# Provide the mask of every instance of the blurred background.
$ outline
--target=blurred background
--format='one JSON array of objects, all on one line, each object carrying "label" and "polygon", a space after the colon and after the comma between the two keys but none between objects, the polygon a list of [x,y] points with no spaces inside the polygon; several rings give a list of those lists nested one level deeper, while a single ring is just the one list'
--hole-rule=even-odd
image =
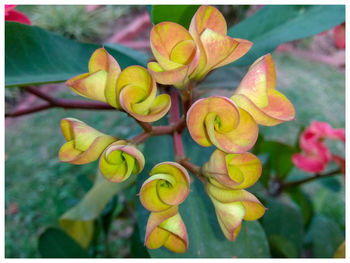
[{"label": "blurred background", "polygon": [[[58,151],[64,141],[59,124],[62,118],[70,116],[80,119],[101,131],[118,137],[127,138],[141,131],[135,121],[116,111],[103,111],[67,110],[59,108],[52,109],[14,118],[6,117],[5,126],[5,257],[40,257],[38,246],[38,238],[48,226],[58,226],[58,218],[66,211],[78,203],[88,190],[92,187],[97,168],[95,163],[82,166],[77,166],[58,162]],[[301,130],[306,127],[314,120],[330,123],[335,128],[345,128],[345,33],[341,37],[334,28],[314,36],[282,44],[272,54],[277,70],[277,88],[292,101],[296,109],[297,120],[274,127],[262,127],[260,130],[265,140],[272,140],[287,144],[296,144]],[[147,53],[151,56],[149,41],[149,33],[152,26],[146,6],[53,6],[19,6],[15,9],[26,14],[33,24],[70,39],[92,43],[119,43]],[[340,175],[310,182],[302,187],[311,199],[312,211],[322,216],[326,221],[324,227],[333,229],[331,236],[337,246],[344,240],[345,218],[344,180]],[[97,257],[131,257],[135,235],[135,195],[139,190],[134,186],[123,191],[117,198],[121,206],[110,227],[107,247],[103,236],[97,238],[92,254]],[[229,96],[246,72],[246,68],[223,68],[210,75],[198,88],[201,95],[218,94]],[[40,105],[40,101],[37,97],[25,92],[18,87],[5,89],[5,113],[15,112],[30,106]],[[256,13],[262,6],[217,6],[224,15],[229,27]],[[80,99],[62,83],[41,85],[39,89],[55,97]],[[305,257],[317,256],[312,246],[316,246],[307,234],[308,228],[302,238],[303,246],[300,256]],[[344,156],[345,152],[342,142],[332,142],[328,145],[335,153]],[[290,180],[301,178],[305,173],[293,166],[289,176]],[[233,81],[224,76],[237,76],[237,82]]]}]

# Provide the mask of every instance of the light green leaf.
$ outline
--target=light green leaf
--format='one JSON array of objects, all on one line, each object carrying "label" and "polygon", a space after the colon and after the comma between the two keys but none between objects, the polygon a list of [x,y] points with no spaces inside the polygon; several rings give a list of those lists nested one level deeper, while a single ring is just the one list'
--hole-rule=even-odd
[{"label": "light green leaf", "polygon": [[120,183],[112,183],[103,178],[102,175],[98,175],[93,186],[87,193],[77,206],[73,207],[60,217],[59,222],[60,226],[74,239],[83,247],[86,248],[89,244],[93,235],[93,221],[100,215],[107,204],[112,197],[135,182],[136,176],[131,176],[127,181]]}]

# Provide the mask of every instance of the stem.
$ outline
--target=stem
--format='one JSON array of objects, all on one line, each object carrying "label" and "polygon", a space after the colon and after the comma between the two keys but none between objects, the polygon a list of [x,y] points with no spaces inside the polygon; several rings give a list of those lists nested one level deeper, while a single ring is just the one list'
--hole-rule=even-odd
[{"label": "stem", "polygon": [[292,187],[298,186],[307,182],[321,178],[323,178],[333,176],[341,173],[341,171],[342,170],[339,169],[335,170],[325,174],[315,174],[314,176],[299,180],[293,182],[285,183],[280,185],[280,189],[284,189]]},{"label": "stem", "polygon": [[60,99],[54,98],[44,93],[36,88],[28,86],[23,89],[39,98],[49,103],[43,105],[31,107],[31,108],[19,110],[11,113],[6,113],[4,117],[16,117],[33,113],[51,108],[60,107],[58,108],[73,109],[78,109],[101,110],[111,110],[116,109],[111,106],[105,103],[101,102],[94,102],[79,100],[74,100]]},{"label": "stem", "polygon": [[187,117],[187,113],[192,104],[192,89],[194,88],[194,84],[190,82],[187,87],[183,90],[181,94],[183,105],[184,119],[188,118]]},{"label": "stem", "polygon": [[182,165],[193,174],[194,174],[204,185],[207,181],[206,177],[202,175],[201,169],[202,168],[194,164],[187,159],[183,159],[179,161],[178,162]]}]

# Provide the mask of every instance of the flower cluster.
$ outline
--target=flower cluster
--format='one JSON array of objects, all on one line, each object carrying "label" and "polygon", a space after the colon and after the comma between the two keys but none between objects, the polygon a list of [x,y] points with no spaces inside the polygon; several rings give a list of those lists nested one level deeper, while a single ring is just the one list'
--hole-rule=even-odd
[{"label": "flower cluster", "polygon": [[[187,127],[194,141],[205,147],[213,145],[217,147],[206,164],[196,173],[176,158],[182,164],[194,174],[201,178],[207,192],[214,205],[219,223],[227,239],[234,241],[240,230],[242,220],[255,220],[264,215],[265,208],[255,196],[245,190],[256,182],[260,177],[262,168],[260,161],[256,156],[248,152],[256,142],[258,134],[258,124],[272,126],[293,119],[295,114],[294,107],[287,98],[275,89],[276,81],[275,67],[271,55],[267,54],[256,61],[250,68],[231,98],[216,96],[200,99],[184,110],[183,122]],[[154,122],[163,117],[171,108],[171,100],[168,94],[158,94],[157,83],[176,86],[183,96],[190,96],[195,83],[201,80],[212,70],[230,63],[242,57],[253,46],[250,41],[227,36],[227,26],[223,15],[213,6],[201,6],[195,14],[188,30],[174,22],[162,22],[152,28],[150,37],[151,47],[156,61],[150,62],[147,69],[140,66],[131,66],[121,70],[117,61],[103,48],[97,49],[91,56],[88,67],[89,72],[72,78],[65,83],[74,91],[81,96],[107,103],[119,110],[124,111],[144,126],[144,122]],[[151,212],[148,220],[144,244],[151,250],[164,246],[170,250],[179,253],[185,252],[188,246],[188,238],[185,225],[179,213],[178,206],[185,200],[190,190],[190,178],[185,168],[178,163],[164,162],[157,165],[151,170],[149,178],[143,183],[139,194],[142,205]],[[99,168],[102,175],[112,182],[121,182],[127,180],[131,174],[139,174],[143,169],[145,162],[144,155],[135,147],[140,141],[135,140],[127,141],[104,134],[73,118],[64,118],[61,123],[62,132],[67,141],[60,150],[59,157],[61,161],[76,164],[84,164],[99,159]],[[169,126],[172,130],[167,133],[173,136],[174,144],[182,142],[178,132],[172,122]],[[150,131],[144,127],[143,136],[153,136],[156,127],[151,125]],[[182,160],[186,160],[183,153]]]},{"label": "flower cluster", "polygon": [[186,170],[179,164],[172,162],[164,162],[155,166],[150,173],[150,178],[145,181],[142,186],[139,194],[141,203],[147,210],[151,211],[148,221],[146,230],[145,243],[146,246],[151,249],[155,249],[164,246],[174,252],[181,253],[185,252],[188,246],[188,238],[186,228],[178,210],[178,205],[182,203],[186,198],[189,192],[190,186],[190,178]]},{"label": "flower cluster", "polygon": [[219,223],[225,235],[229,240],[233,241],[239,232],[243,220],[256,220],[264,214],[265,209],[258,199],[244,189],[253,185],[259,178],[261,174],[261,164],[258,158],[252,154],[247,152],[255,144],[258,134],[258,124],[269,126],[277,125],[282,122],[294,119],[295,111],[290,101],[282,94],[275,89],[276,81],[276,76],[274,64],[271,55],[267,54],[256,61],[250,68],[231,98],[215,96],[198,100],[192,105],[187,114],[187,122],[189,131],[193,139],[199,144],[203,146],[215,145],[218,149],[214,151],[208,163],[204,164],[203,171],[208,180],[206,187],[207,192],[214,204]]},{"label": "flower cluster", "polygon": [[329,149],[324,142],[325,139],[340,140],[345,144],[345,133],[344,129],[334,129],[327,123],[314,121],[304,130],[299,139],[299,143],[302,153],[293,154],[292,159],[293,163],[299,168],[304,171],[312,173],[318,173],[323,171],[331,160],[341,165],[341,167],[345,165],[345,160],[337,155],[333,155]]}]

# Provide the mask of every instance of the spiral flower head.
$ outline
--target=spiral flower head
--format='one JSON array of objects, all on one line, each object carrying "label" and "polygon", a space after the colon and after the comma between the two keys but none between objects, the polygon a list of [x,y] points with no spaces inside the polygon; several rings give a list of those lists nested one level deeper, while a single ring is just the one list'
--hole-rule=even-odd
[{"label": "spiral flower head", "polygon": [[116,141],[116,138],[102,133],[89,126],[83,122],[79,120],[72,118],[65,118],[61,120],[61,129],[64,136],[67,141],[61,148],[59,152],[59,157],[60,161],[64,162],[68,162],[74,164],[85,164],[97,160],[100,156],[107,146]]},{"label": "spiral flower head", "polygon": [[229,64],[243,56],[251,48],[252,44],[250,41],[236,38],[232,38],[226,35],[227,33],[227,25],[224,17],[215,7],[209,6],[201,6],[197,11],[191,21],[189,31],[198,46],[200,50],[200,58],[198,66],[193,74],[193,78],[200,79],[203,77],[210,71],[216,68]]},{"label": "spiral flower head", "polygon": [[158,62],[151,62],[147,65],[150,71],[158,83],[169,85],[174,85],[182,89],[189,79],[190,74],[194,71],[198,64],[200,55],[199,50],[191,35],[185,28],[178,24],[171,22],[163,22],[156,25],[152,28],[150,38],[152,51],[157,61]]},{"label": "spiral flower head", "polygon": [[182,203],[186,198],[189,192],[190,180],[189,176],[186,170],[180,165],[176,163],[172,162],[164,162],[155,166],[150,173],[150,177],[143,184],[140,191],[140,200],[143,206],[148,210],[153,212],[157,212],[162,211],[168,209],[172,206],[178,205]]},{"label": "spiral flower head", "polygon": [[184,223],[178,211],[178,206],[174,206],[166,210],[159,212],[152,212],[149,217],[146,229],[145,241],[145,245],[150,249],[156,249],[162,246],[164,246],[170,250],[177,253],[183,253],[187,250],[188,244],[188,237],[186,228]]},{"label": "spiral flower head", "polygon": [[118,76],[121,70],[119,65],[115,59],[103,48],[98,48],[92,55],[89,61],[89,72],[79,75],[68,80],[66,83],[73,91],[82,96],[92,99],[109,103],[112,106],[116,108],[120,108],[116,92],[116,85]]},{"label": "spiral flower head", "polygon": [[112,182],[121,182],[127,180],[131,174],[138,174],[144,169],[145,160],[143,155],[137,148],[133,146],[128,144],[125,140],[120,140],[113,143],[106,148],[102,155],[100,159],[99,166],[102,175]]},{"label": "spiral flower head", "polygon": [[265,208],[255,196],[248,192],[244,190],[235,190],[224,188],[219,187],[209,183],[206,186],[207,192],[214,205],[219,224],[226,238],[231,241],[234,241],[238,234],[241,228],[242,220],[256,220],[263,216],[265,212]]},{"label": "spiral flower head", "polygon": [[197,101],[192,105],[187,114],[187,125],[192,138],[199,144],[203,146],[209,146],[214,145],[221,150],[230,153],[240,153],[245,152],[251,148],[255,144],[258,134],[258,127],[252,116],[244,110],[237,107],[232,101],[227,98],[219,96],[212,96],[212,97],[201,99]]},{"label": "spiral flower head", "polygon": [[147,70],[140,66],[130,66],[122,71],[118,77],[117,86],[117,95],[123,109],[138,120],[146,122],[152,122],[160,119],[167,113],[171,105],[169,94],[162,94],[157,97],[157,88],[156,83],[153,78]]},{"label": "spiral flower head", "polygon": [[233,189],[244,189],[249,187],[256,183],[260,176],[261,175],[262,167],[260,160],[254,155],[248,152],[240,154],[228,154],[218,149],[214,151],[209,160],[203,167],[203,171],[206,176],[210,178],[209,180],[215,185],[215,181],[224,186]]},{"label": "spiral flower head", "polygon": [[267,54],[254,62],[243,79],[231,98],[237,105],[250,113],[254,118],[258,124],[269,126],[273,126],[283,122],[293,120],[295,116],[295,110],[291,102],[282,94],[275,89],[276,81],[276,75],[274,63],[270,54]]}]

